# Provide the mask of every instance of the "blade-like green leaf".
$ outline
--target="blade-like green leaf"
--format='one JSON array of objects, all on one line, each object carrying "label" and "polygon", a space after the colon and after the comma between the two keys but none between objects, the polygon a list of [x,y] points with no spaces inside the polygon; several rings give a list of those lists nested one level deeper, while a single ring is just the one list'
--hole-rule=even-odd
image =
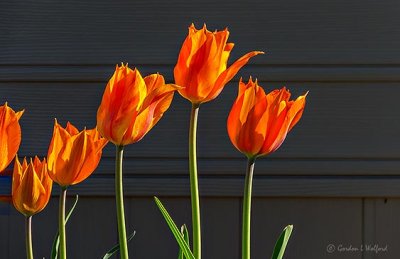
[{"label": "blade-like green leaf", "polygon": [[183,252],[186,259],[195,259],[194,255],[193,254],[190,249],[188,242],[187,244],[181,233],[172,219],[167,211],[162,204],[160,200],[156,197],[154,197],[155,201],[166,221],[178,244],[180,248]]},{"label": "blade-like green leaf", "polygon": [[[118,244],[117,244],[111,248],[104,256],[103,259],[108,259],[110,258],[120,249],[120,245]],[[132,240],[136,233],[136,231],[135,231],[130,235],[128,236],[127,241],[128,242]]]},{"label": "blade-like green leaf", "polygon": [[293,225],[289,225],[285,227],[275,245],[273,254],[271,258],[272,259],[282,259],[288,242],[291,235],[293,229]]},{"label": "blade-like green leaf", "polygon": [[[53,259],[57,259],[58,258],[59,242],[59,233],[57,230],[57,232],[54,239],[52,246],[51,257],[49,258]],[[65,223],[67,223],[75,208],[78,202],[79,197],[77,194],[73,205],[67,214]]]},{"label": "blade-like green leaf", "polygon": [[[184,225],[186,224],[182,225],[181,229],[181,233],[186,243],[189,245],[189,235],[186,225]],[[182,249],[179,249],[178,259],[186,259],[186,257],[185,257]]]}]

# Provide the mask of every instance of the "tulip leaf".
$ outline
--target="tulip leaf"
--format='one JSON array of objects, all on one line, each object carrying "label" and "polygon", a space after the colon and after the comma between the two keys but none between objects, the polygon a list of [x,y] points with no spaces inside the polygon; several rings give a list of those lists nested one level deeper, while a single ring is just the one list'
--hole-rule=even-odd
[{"label": "tulip leaf", "polygon": [[[119,243],[114,246],[104,255],[103,259],[108,259],[112,257],[118,250],[119,252],[120,247]],[[132,240],[136,233],[136,231],[133,232],[133,233],[128,236],[127,241],[128,242]]]},{"label": "tulip leaf", "polygon": [[186,241],[174,222],[165,208],[157,197],[154,197],[155,201],[168,225],[177,242],[185,257],[185,259],[195,259],[194,255],[193,254],[190,249],[189,245]]},{"label": "tulip leaf", "polygon": [[[189,244],[189,234],[186,226],[185,224],[181,226],[181,233],[186,243]],[[182,249],[180,248],[179,250],[178,259],[186,259],[186,256],[185,258],[184,253]]]},{"label": "tulip leaf", "polygon": [[[52,246],[51,257],[49,258],[53,259],[57,259],[58,258],[59,242],[59,233],[57,230],[57,232],[54,239]],[[75,208],[78,202],[79,197],[77,194],[73,205],[67,214],[66,218],[65,223],[67,223]]]},{"label": "tulip leaf", "polygon": [[282,259],[288,242],[290,237],[293,230],[293,225],[289,225],[285,227],[277,241],[274,248],[273,254],[271,258],[272,259]]}]

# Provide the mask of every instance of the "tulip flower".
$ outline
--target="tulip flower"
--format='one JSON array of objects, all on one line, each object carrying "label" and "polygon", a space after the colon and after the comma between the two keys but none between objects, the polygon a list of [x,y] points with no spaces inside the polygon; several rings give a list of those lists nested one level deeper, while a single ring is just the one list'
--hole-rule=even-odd
[{"label": "tulip flower", "polygon": [[228,43],[229,31],[227,30],[211,32],[207,30],[206,25],[201,29],[197,30],[193,24],[190,25],[188,35],[184,41],[174,70],[175,83],[184,88],[177,90],[181,95],[192,103],[191,118],[189,132],[189,166],[192,214],[193,240],[193,252],[196,259],[201,259],[201,231],[200,208],[197,173],[196,141],[198,113],[200,104],[213,100],[220,94],[224,87],[249,60],[251,58],[265,52],[257,51],[253,51],[246,54],[234,62],[228,68],[227,63],[234,44]]},{"label": "tulip flower", "polygon": [[12,109],[6,103],[0,107],[0,168],[0,172],[4,170],[8,166],[15,156],[19,148],[21,141],[21,129],[19,123],[20,118],[24,112],[24,110],[16,112]]},{"label": "tulip flower", "polygon": [[299,97],[294,101],[290,100],[290,92],[284,87],[279,90],[275,90],[266,95],[264,91],[258,84],[257,79],[254,83],[250,77],[248,84],[239,81],[239,92],[228,117],[227,124],[227,128],[230,140],[237,149],[248,157],[247,172],[246,172],[244,193],[243,210],[242,237],[242,259],[250,259],[250,228],[251,206],[252,181],[255,162],[257,157],[268,155],[278,149],[285,139],[287,134],[298,122],[303,114],[306,98],[306,94]]},{"label": "tulip flower", "polygon": [[123,197],[122,168],[123,152],[124,146],[129,144],[136,143],[144,137],[161,118],[172,102],[174,92],[178,87],[172,84],[166,84],[162,75],[158,74],[152,74],[143,78],[137,69],[132,70],[126,65],[122,64],[121,66],[117,66],[113,75],[109,81],[104,92],[102,100],[97,113],[97,128],[101,135],[116,145],[116,173],[115,178],[116,200],[118,229],[121,259],[128,259],[128,254]]},{"label": "tulip flower", "polygon": [[68,122],[66,128],[61,127],[55,119],[53,135],[48,152],[48,173],[52,180],[61,186],[61,190],[59,206],[59,224],[60,246],[60,259],[66,259],[66,245],[65,222],[65,207],[67,187],[81,182],[91,175],[97,167],[102,155],[102,150],[108,141],[100,136],[97,129],[83,130],[79,132],[78,129]]},{"label": "tulip flower", "polygon": [[297,123],[301,118],[305,105],[305,101],[306,95],[300,96],[294,101],[289,101],[290,93],[285,87],[279,90],[275,90],[266,95],[264,91],[258,84],[256,80],[254,83],[250,77],[250,81],[246,84],[241,81],[239,83],[239,91],[238,96],[229,114],[227,124],[228,133],[231,141],[237,149],[249,157],[256,157],[268,155],[278,149],[285,139],[287,134]]},{"label": "tulip flower", "polygon": [[12,181],[12,201],[16,209],[26,217],[26,246],[27,258],[33,259],[32,237],[31,228],[32,216],[37,213],[43,210],[49,201],[51,195],[52,185],[53,182],[47,172],[46,158],[42,161],[36,156],[32,162],[32,158],[28,164],[25,157],[22,164],[21,164],[16,156],[14,167]]},{"label": "tulip flower", "polygon": [[209,32],[204,24],[202,29],[197,30],[193,24],[190,25],[188,35],[183,43],[174,72],[175,84],[185,87],[177,91],[185,98],[194,103],[198,104],[210,101],[219,95],[223,88],[252,57],[265,52],[253,51],[246,54],[234,62],[231,66],[227,67],[227,62],[234,45],[233,43],[227,43],[230,32],[226,29],[222,31]]},{"label": "tulip flower", "polygon": [[92,172],[96,169],[101,158],[103,147],[107,144],[107,140],[101,137],[99,133],[96,129],[84,130],[79,132],[78,129],[68,122],[66,128],[64,128],[55,121],[52,140],[51,141],[48,152],[48,172],[53,181],[64,187],[76,184],[81,182],[91,175]]},{"label": "tulip flower", "polygon": [[15,208],[21,213],[26,216],[31,216],[39,212],[44,209],[48,202],[51,194],[53,180],[48,176],[47,169],[46,159],[41,160],[36,156],[32,162],[32,158],[29,165],[25,157],[22,163],[20,163],[16,156],[14,167],[12,181],[12,198]]},{"label": "tulip flower", "polygon": [[173,95],[177,87],[171,84],[165,84],[164,77],[159,74],[152,74],[143,78],[137,69],[131,70],[128,65],[115,66],[117,67],[107,85],[100,105],[97,114],[97,128],[101,135],[116,145],[123,146],[137,142],[143,138],[161,118],[172,102]]}]

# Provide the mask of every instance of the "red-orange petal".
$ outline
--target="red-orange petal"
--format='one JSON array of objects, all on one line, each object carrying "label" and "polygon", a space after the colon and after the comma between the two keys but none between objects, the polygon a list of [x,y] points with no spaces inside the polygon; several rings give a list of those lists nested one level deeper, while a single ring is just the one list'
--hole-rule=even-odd
[{"label": "red-orange petal", "polygon": [[250,59],[251,58],[255,56],[260,54],[264,54],[264,52],[258,51],[253,51],[246,54],[237,60],[228,68],[220,74],[213,87],[211,92],[208,95],[203,102],[206,102],[214,99],[220,94],[223,89],[223,88],[237,73]]}]

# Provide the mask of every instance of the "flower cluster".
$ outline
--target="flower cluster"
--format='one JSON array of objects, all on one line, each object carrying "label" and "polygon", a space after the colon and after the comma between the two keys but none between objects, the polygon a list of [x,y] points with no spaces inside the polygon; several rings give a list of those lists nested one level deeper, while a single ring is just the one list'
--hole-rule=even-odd
[{"label": "flower cluster", "polygon": [[[60,186],[59,231],[60,248],[59,258],[66,259],[65,210],[66,191],[68,187],[83,182],[98,168],[103,149],[109,141],[116,146],[116,161],[115,184],[119,246],[121,258],[128,259],[127,238],[125,225],[122,166],[124,146],[138,142],[156,125],[170,106],[176,91],[192,103],[189,138],[189,170],[192,208],[193,250],[184,239],[161,202],[156,198],[156,202],[167,221],[179,244],[185,258],[201,259],[201,248],[200,205],[197,176],[196,139],[197,116],[200,105],[215,99],[227,84],[251,58],[265,52],[259,51],[251,51],[241,57],[228,66],[228,60],[235,44],[228,42],[229,33],[228,29],[212,32],[205,27],[198,29],[192,24],[181,48],[178,59],[173,71],[175,83],[166,83],[164,77],[158,73],[142,76],[137,68],[131,69],[126,65],[116,66],[115,71],[106,85],[103,96],[97,111],[97,124],[95,128],[79,130],[69,122],[63,127],[55,120],[52,136],[46,158],[40,159],[36,156],[32,159],[23,158],[22,164],[16,155],[21,142],[21,128],[19,121],[24,111],[16,112],[5,103],[0,109],[0,172],[5,170],[15,157],[12,177],[11,200],[17,210],[27,218],[27,258],[33,258],[32,242],[30,225],[32,216],[44,209],[51,197],[53,181]],[[238,94],[227,119],[227,129],[230,140],[237,149],[248,157],[248,169],[246,175],[243,208],[243,226],[242,259],[250,259],[250,219],[252,179],[255,159],[269,154],[277,150],[282,144],[288,133],[299,121],[304,111],[307,94],[299,96],[296,100],[290,100],[290,92],[284,87],[266,94],[262,87],[250,77],[247,83],[240,80]]]}]

